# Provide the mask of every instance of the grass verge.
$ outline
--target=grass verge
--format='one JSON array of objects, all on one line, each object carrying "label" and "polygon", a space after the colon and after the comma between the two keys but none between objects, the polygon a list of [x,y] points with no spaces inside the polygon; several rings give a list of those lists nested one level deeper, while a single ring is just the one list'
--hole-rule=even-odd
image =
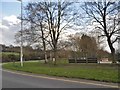
[{"label": "grass verge", "polygon": [[113,82],[117,83],[120,82],[118,74],[119,73],[118,71],[118,67],[117,65],[97,64],[66,64],[68,63],[64,64],[59,64],[55,66],[51,64],[44,64],[38,61],[39,62],[24,62],[24,67],[20,67],[20,63],[15,63],[13,66],[13,63],[4,64],[2,67],[6,69],[8,69],[20,71],[31,72],[29,73],[44,74],[54,76],[58,76],[72,78],[76,78],[87,79],[100,81]]}]

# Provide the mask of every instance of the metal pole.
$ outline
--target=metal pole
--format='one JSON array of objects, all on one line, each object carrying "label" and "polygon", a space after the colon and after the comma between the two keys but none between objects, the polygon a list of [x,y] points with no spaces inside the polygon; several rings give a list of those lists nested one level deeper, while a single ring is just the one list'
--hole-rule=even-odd
[{"label": "metal pole", "polygon": [[[118,36],[118,51],[120,54],[120,36]],[[118,13],[118,22],[120,22],[120,13]],[[118,35],[120,35],[120,30],[118,31]],[[118,24],[118,29],[120,29],[120,24],[119,26]],[[120,12],[120,8],[119,7],[118,12]],[[117,3],[120,4],[120,1]]]},{"label": "metal pole", "polygon": [[22,13],[23,13],[22,8],[23,7],[22,0],[16,0],[21,2],[21,37],[20,50],[20,57],[21,67],[23,67],[23,42],[22,39],[23,41],[22,34],[23,30],[23,26]]},{"label": "metal pole", "polygon": [[22,35],[23,30],[23,26],[22,13],[23,13],[22,9],[23,3],[22,5],[22,0],[21,1],[21,67],[23,67],[23,49],[22,45],[23,47]]}]

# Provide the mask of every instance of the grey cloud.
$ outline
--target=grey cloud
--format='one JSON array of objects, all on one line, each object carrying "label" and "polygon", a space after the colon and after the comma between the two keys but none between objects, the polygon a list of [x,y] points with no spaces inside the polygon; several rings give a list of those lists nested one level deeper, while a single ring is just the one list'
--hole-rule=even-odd
[{"label": "grey cloud", "polygon": [[0,43],[8,45],[12,45],[10,44],[14,45],[15,43],[14,44],[15,40],[14,37],[16,32],[17,33],[20,29],[20,20],[15,17],[17,16],[11,15],[13,16],[4,17],[2,21],[2,24],[0,24],[0,33],[2,33],[2,36],[0,36]]}]

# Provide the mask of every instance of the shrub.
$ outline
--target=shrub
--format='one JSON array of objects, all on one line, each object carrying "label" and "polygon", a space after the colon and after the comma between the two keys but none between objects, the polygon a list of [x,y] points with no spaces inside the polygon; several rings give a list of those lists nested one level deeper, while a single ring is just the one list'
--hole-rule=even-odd
[{"label": "shrub", "polygon": [[19,54],[11,53],[7,54],[9,53],[2,53],[2,62],[9,62],[14,61],[14,62],[19,60]]}]

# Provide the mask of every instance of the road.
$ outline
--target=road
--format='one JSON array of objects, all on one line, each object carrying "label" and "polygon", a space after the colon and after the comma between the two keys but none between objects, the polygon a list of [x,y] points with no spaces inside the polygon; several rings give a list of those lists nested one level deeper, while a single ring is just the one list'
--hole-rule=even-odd
[{"label": "road", "polygon": [[16,72],[5,70],[3,70],[2,75],[2,88],[117,88],[117,85],[113,84],[101,83],[88,81],[80,80],[71,79],[63,78],[53,77],[49,76],[39,75],[27,73]]}]

